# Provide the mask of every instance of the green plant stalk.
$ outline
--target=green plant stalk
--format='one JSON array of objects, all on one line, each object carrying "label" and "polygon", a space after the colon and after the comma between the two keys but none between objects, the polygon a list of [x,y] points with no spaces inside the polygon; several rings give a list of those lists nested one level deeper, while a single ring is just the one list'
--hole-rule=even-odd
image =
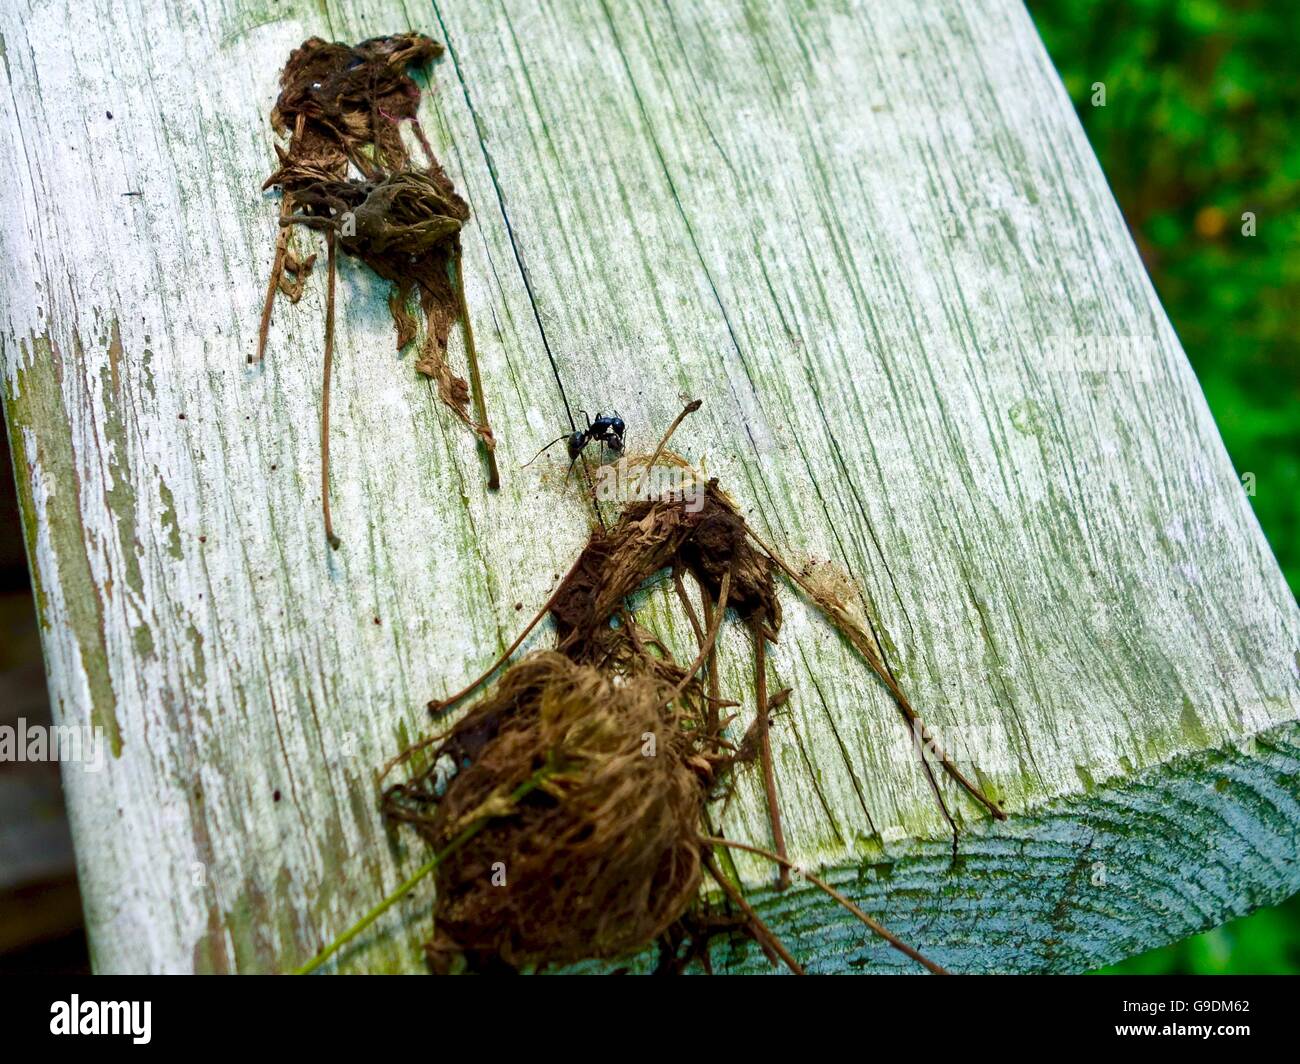
[{"label": "green plant stalk", "polygon": [[[395,890],[368,912],[356,923],[302,966],[294,970],[291,974],[298,975],[310,974],[321,966],[325,961],[376,921],[449,857],[471,840],[494,817],[485,816],[469,825],[442,850],[427,861]],[[516,803],[541,784],[544,778],[551,773],[548,768],[535,773],[510,795],[511,802]]]}]

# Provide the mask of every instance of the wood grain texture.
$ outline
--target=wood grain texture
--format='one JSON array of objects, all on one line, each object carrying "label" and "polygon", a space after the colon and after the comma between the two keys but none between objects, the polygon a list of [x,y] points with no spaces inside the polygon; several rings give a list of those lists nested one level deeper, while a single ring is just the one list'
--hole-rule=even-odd
[{"label": "wood grain texture", "polygon": [[[706,400],[673,443],[731,489],[758,530],[796,560],[829,560],[853,577],[891,664],[938,735],[976,749],[979,778],[1014,815],[996,827],[951,789],[946,797],[968,833],[958,862],[898,714],[858,658],[792,595],[770,669],[795,694],[772,735],[792,856],[827,870],[888,925],[957,970],[1078,970],[1160,943],[1284,896],[1300,887],[1300,616],[1241,491],[1202,396],[1027,14],[1018,3],[638,0],[74,3],[19,0],[0,13],[2,381],[58,719],[102,726],[116,751],[103,772],[64,771],[97,970],[277,970],[302,961],[401,880],[421,854],[377,817],[375,769],[424,726],[424,701],[455,689],[502,649],[577,553],[589,520],[558,459],[518,468],[581,409],[618,408],[635,449],[648,450],[687,394]],[[265,366],[248,369],[276,227],[277,202],[257,192],[274,158],[268,118],[282,61],[308,35],[347,39],[419,29],[449,45],[431,74],[422,121],[474,215],[464,237],[467,290],[503,472],[502,492],[488,496],[473,442],[394,348],[381,283],[351,265],[342,269],[332,409],[334,518],[345,545],[331,553],[320,532],[317,440],[324,279],[315,275],[299,305],[277,304]],[[813,971],[899,966],[827,903],[799,889],[761,903]],[[419,893],[342,956],[342,969],[416,969],[431,899]],[[769,833],[757,773],[747,773],[719,825],[731,836],[765,845]],[[637,608],[684,648],[690,632],[662,586],[644,593]],[[752,689],[746,637],[726,630],[723,688]],[[759,889],[771,870],[741,860],[745,881]],[[738,950],[727,967],[762,967],[754,951]]]}]

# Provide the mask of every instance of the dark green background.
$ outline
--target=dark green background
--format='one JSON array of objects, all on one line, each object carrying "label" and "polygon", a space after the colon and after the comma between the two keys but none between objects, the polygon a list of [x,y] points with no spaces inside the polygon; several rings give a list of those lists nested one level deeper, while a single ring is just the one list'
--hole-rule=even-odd
[{"label": "dark green background", "polygon": [[[1300,347],[1293,317],[1300,300],[1300,140],[1292,132],[1300,117],[1300,78],[1293,56],[1300,52],[1300,5],[1293,0],[1268,3],[1195,0],[1031,0],[1027,4],[1064,82],[1207,398],[1237,471],[1254,474],[1253,507],[1294,592],[1300,587]],[[1287,903],[1112,967],[1107,972],[1275,973],[1300,971],[1300,900],[1299,894]],[[1243,212],[1255,213],[1257,235],[1243,236]],[[1105,86],[1105,106],[1093,106],[1094,84]]]}]

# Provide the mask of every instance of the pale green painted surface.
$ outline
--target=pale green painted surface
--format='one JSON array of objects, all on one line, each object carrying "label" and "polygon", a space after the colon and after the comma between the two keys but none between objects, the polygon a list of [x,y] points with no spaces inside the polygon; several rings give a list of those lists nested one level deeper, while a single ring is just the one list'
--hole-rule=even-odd
[{"label": "pale green painted surface", "polygon": [[[626,2],[152,4],[71,16],[69,4],[17,4],[0,16],[6,85],[0,99],[2,370],[57,707],[64,721],[116,720],[122,748],[104,773],[65,772],[97,968],[269,970],[299,962],[397,883],[416,856],[378,820],[372,771],[422,727],[426,699],[454,689],[506,644],[586,538],[582,505],[559,484],[563,459],[518,469],[579,408],[618,407],[636,448],[649,449],[687,393],[706,400],[674,445],[723,480],[760,531],[796,559],[832,559],[858,582],[892,664],[937,733],[978,744],[981,778],[1014,815],[998,828],[949,793],[969,833],[957,865],[897,714],[862,664],[792,596],[772,670],[795,694],[773,739],[792,854],[833,872],[895,929],[958,969],[1080,968],[1165,941],[1296,890],[1300,618],[1232,472],[1204,402],[1025,11],[1015,4]],[[324,283],[314,276],[301,304],[277,306],[265,368],[248,371],[277,214],[257,190],[273,159],[267,117],[284,57],[311,33],[347,39],[417,28],[450,45],[425,104],[425,128],[475,213],[465,238],[467,287],[505,483],[488,497],[473,442],[393,347],[380,283],[344,265],[333,405],[337,555],[320,537],[317,436]],[[799,893],[769,903],[799,954],[823,969],[895,964],[825,904]],[[416,967],[428,897],[345,956],[348,968]],[[768,842],[765,811],[752,774],[722,819],[732,837]],[[749,691],[747,641],[733,630],[725,640],[725,689]],[[645,617],[671,614],[654,590]]]}]

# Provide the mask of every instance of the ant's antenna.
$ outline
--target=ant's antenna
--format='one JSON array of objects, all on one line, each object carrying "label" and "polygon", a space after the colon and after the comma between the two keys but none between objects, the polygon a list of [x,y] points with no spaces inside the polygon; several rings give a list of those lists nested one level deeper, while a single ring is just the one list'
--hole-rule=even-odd
[{"label": "ant's antenna", "polygon": [[551,448],[557,443],[569,438],[569,434],[565,434],[557,438],[546,445],[540,450],[537,453],[529,462],[524,464],[521,468],[526,468],[538,459],[543,453]]}]

